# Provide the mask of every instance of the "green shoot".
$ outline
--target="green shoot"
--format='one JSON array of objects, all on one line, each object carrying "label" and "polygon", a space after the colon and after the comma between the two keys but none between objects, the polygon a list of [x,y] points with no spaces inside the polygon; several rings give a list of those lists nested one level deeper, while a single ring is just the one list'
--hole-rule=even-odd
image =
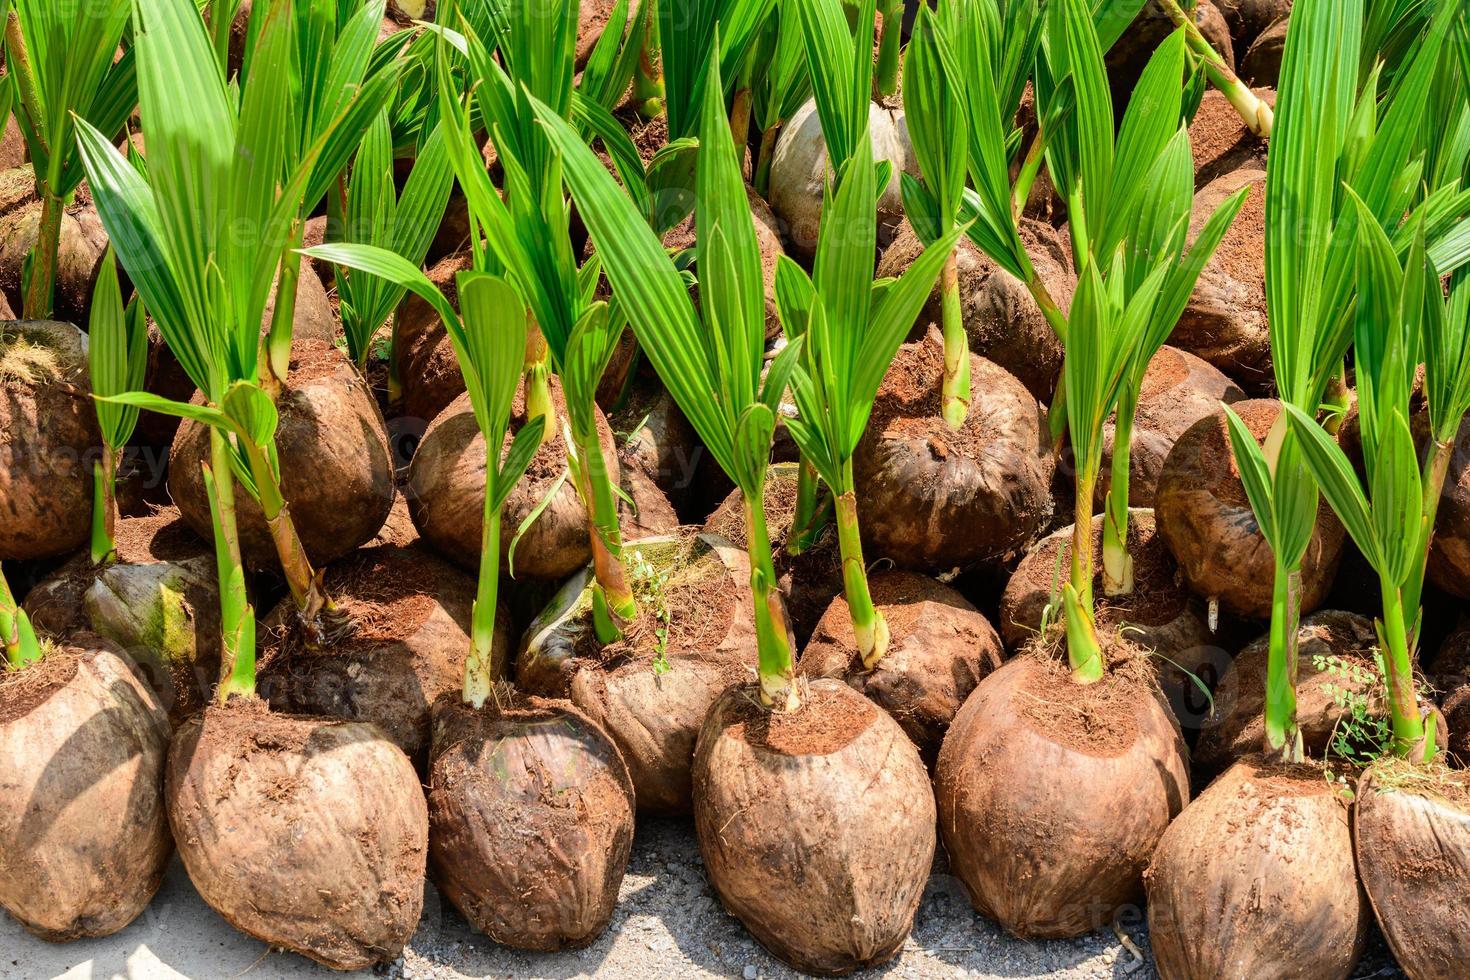
[{"label": "green shoot", "polygon": [[[111,144],[107,136],[82,120],[77,139],[99,212],[120,259],[185,372],[204,395],[204,405],[185,404],[137,391],[113,397],[114,402],[193,419],[211,427],[211,464],[222,587],[227,607],[237,583],[244,604],[233,505],[235,480],[259,501],[299,613],[315,642],[324,642],[347,628],[308,561],[281,490],[274,435],[279,416],[262,382],[259,325],[284,248],[294,239],[304,193],[319,161],[349,157],[340,133],[356,131],[379,111],[378,99],[349,100],[311,148],[298,157],[288,145],[284,122],[291,117],[297,48],[292,0],[272,4],[253,51],[255,70],[237,93],[227,85],[192,0],[136,0],[136,46],[141,110],[150,141],[147,180]],[[233,676],[238,658],[254,655],[243,645],[252,622],[238,607],[226,609],[225,677]],[[253,690],[253,669],[237,677],[240,691]]]},{"label": "green shoot", "polygon": [[[664,113],[665,83],[660,69],[662,61],[659,18],[656,13],[647,20],[642,39],[637,70],[634,79],[633,97],[638,111],[644,118],[652,119]],[[644,4],[655,9],[667,5],[672,0],[643,0]]]},{"label": "green shoot", "polygon": [[89,324],[89,364],[92,387],[102,440],[102,457],[94,466],[94,496],[91,559],[96,565],[116,560],[115,532],[117,513],[115,489],[117,470],[123,451],[133,433],[138,417],[137,407],[117,404],[104,399],[143,389],[148,359],[147,325],[143,307],[136,299],[124,309],[113,250],[109,250],[104,259],[94,292]]},{"label": "green shoot", "polygon": [[112,139],[121,131],[136,102],[135,59],[131,48],[114,61],[130,17],[131,0],[99,0],[83,3],[59,3],[55,0],[15,0],[9,4],[5,34],[6,63],[17,88],[16,118],[32,161],[42,207],[38,238],[26,261],[23,282],[23,315],[28,319],[48,319],[52,317],[59,241],[64,210],[83,177],[82,164],[74,149],[77,118],[85,120]]},{"label": "green shoot", "polygon": [[[1442,4],[1413,56],[1380,104],[1376,75],[1358,89],[1364,11],[1361,4],[1324,0],[1300,0],[1294,8],[1284,56],[1267,182],[1266,253],[1268,315],[1274,369],[1281,400],[1288,406],[1261,449],[1235,414],[1226,409],[1234,455],[1256,520],[1276,559],[1265,716],[1266,751],[1290,763],[1304,758],[1296,712],[1297,636],[1301,602],[1301,563],[1312,537],[1319,492],[1301,453],[1297,415],[1315,419],[1352,339],[1357,273],[1354,244],[1366,216],[1381,226],[1395,226],[1410,208],[1420,183],[1424,145],[1435,137],[1422,124],[1422,113],[1438,71],[1454,5]],[[1428,254],[1436,255],[1438,234],[1425,236]],[[1361,208],[1341,191],[1344,184],[1367,208]]]},{"label": "green shoot", "polygon": [[1192,10],[1186,11],[1178,0],[1158,0],[1159,5],[1177,28],[1184,31],[1191,60],[1202,67],[1209,82],[1222,93],[1237,111],[1249,130],[1260,138],[1270,138],[1275,115],[1270,106],[1259,98],[1235,73],[1232,67],[1210,44],[1201,32],[1192,15]]},{"label": "green shoot", "polygon": [[701,310],[692,303],[684,278],[626,194],[560,115],[545,105],[535,107],[542,125],[561,155],[569,185],[604,263],[607,275],[644,351],[714,458],[738,486],[745,498],[762,701],[786,710],[798,705],[790,635],[778,589],[762,502],[777,408],[802,347],[797,341],[777,357],[762,385],[764,339],[763,290],[758,249],[735,147],[730,136],[717,59],[711,58],[703,94],[697,179],[697,259],[701,273]]},{"label": "green shoot", "polygon": [[22,669],[42,660],[43,650],[26,613],[16,601],[2,570],[0,570],[0,641],[3,645],[6,668],[15,670]]},{"label": "green shoot", "polygon": [[1285,408],[1307,463],[1327,500],[1380,580],[1383,607],[1377,626],[1389,696],[1393,753],[1422,762],[1433,758],[1437,747],[1432,722],[1427,728],[1419,703],[1414,674],[1419,607],[1405,605],[1405,592],[1411,580],[1421,575],[1432,525],[1424,513],[1423,477],[1410,428],[1410,403],[1422,337],[1426,298],[1438,305],[1438,296],[1426,297],[1426,287],[1438,291],[1439,278],[1425,259],[1422,224],[1416,225],[1406,267],[1400,263],[1392,243],[1365,206],[1360,206],[1357,257],[1359,299],[1354,319],[1358,398],[1366,487],[1360,482],[1345,452],[1311,417],[1292,404]]},{"label": "green shoot", "polygon": [[[967,125],[963,105],[957,97],[960,87],[956,57],[929,8],[921,6],[904,68],[907,120],[922,179],[902,174],[905,210],[919,240],[926,246],[957,227],[967,174]],[[963,426],[971,402],[970,353],[962,318],[956,251],[950,251],[940,277],[945,364],[941,411],[947,424],[957,431]]]},{"label": "green shoot", "polygon": [[644,39],[647,35],[652,3],[641,3],[630,21],[628,13],[629,0],[617,0],[602,33],[594,47],[578,82],[578,91],[610,112],[617,108],[637,72]]},{"label": "green shoot", "polygon": [[[483,706],[506,666],[495,658],[494,637],[500,574],[501,524],[504,503],[526,471],[541,441],[545,417],[534,417],[516,433],[503,457],[499,448],[505,445],[527,332],[523,301],[505,279],[477,270],[459,272],[455,281],[463,318],[414,263],[393,252],[364,242],[321,245],[301,253],[331,262],[409,290],[428,302],[442,318],[465,380],[475,418],[484,437],[487,454],[480,564],[462,692],[463,700],[477,709]],[[589,308],[588,318],[606,318],[607,306],[600,303]]]},{"label": "green shoot", "polygon": [[[658,4],[660,36],[666,38],[676,38],[678,43],[665,46],[662,55],[670,141],[693,135],[699,122],[707,77],[705,66],[712,52],[718,51],[723,82],[722,98],[728,97],[734,90],[749,51],[775,0],[696,0],[692,2],[669,1]],[[745,132],[737,132],[737,141],[743,145]]]},{"label": "green shoot", "polygon": [[803,0],[776,0],[751,53],[755,72],[752,82],[752,108],[761,136],[753,177],[754,188],[763,196],[769,195],[770,173],[777,137],[781,128],[811,96],[811,81],[807,66],[803,37],[792,6]]},{"label": "green shoot", "polygon": [[[877,16],[881,17],[882,29],[875,78],[875,94],[881,98],[890,98],[898,94],[900,54],[902,39],[902,23],[905,5],[903,0],[882,0]],[[927,10],[927,6],[920,9]]]},{"label": "green shoot", "polygon": [[[341,240],[377,246],[402,255],[412,265],[422,265],[447,206],[454,179],[440,128],[431,132],[420,149],[400,200],[394,183],[392,131],[386,110],[369,127],[355,162],[346,194],[346,223]],[[403,298],[405,288],[366,273],[352,272],[336,277],[342,321],[350,356],[360,373],[366,374],[373,339]]]}]

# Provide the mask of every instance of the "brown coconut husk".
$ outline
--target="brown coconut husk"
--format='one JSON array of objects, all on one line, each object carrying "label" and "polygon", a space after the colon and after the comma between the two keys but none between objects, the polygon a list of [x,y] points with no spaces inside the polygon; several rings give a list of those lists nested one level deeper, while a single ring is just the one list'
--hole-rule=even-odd
[{"label": "brown coconut husk", "polygon": [[[446,330],[438,315],[426,301],[410,293],[400,303],[394,320],[395,340],[393,354],[401,387],[401,400],[395,408],[405,418],[420,420],[427,424],[436,418],[465,391],[465,383]],[[458,253],[435,264],[427,273],[430,280],[443,293],[450,304],[457,310],[456,274],[471,267],[469,253]]]},{"label": "brown coconut husk", "polygon": [[421,914],[428,831],[426,807],[418,776],[406,756],[373,725],[271,713],[260,700],[236,698],[228,706],[213,705],[181,726],[169,753],[165,794],[174,836],[191,881],[209,906],[244,933],[337,970],[362,969],[395,959],[414,932]]},{"label": "brown coconut husk", "polygon": [[[377,535],[391,509],[395,493],[391,455],[385,423],[365,383],[341,351],[320,340],[294,340],[288,382],[275,400],[280,419],[274,439],[279,453],[282,492],[299,537],[312,564],[321,567],[350,553]],[[185,519],[199,536],[212,540],[212,520],[200,464],[210,459],[209,429],[201,423],[186,419],[180,426],[170,455],[169,490]],[[243,490],[236,493],[236,512],[243,560],[250,568],[261,570],[278,567],[277,551],[258,502]]]},{"label": "brown coconut husk", "polygon": [[892,718],[839,680],[821,679],[810,682],[802,707],[790,714],[762,709],[753,686],[732,688],[714,705],[700,735],[697,752],[695,818],[706,875],[724,905],[770,953],[804,973],[833,975],[889,961],[905,943],[929,873],[935,846],[935,807],[928,775],[915,747]]},{"label": "brown coconut husk", "polygon": [[853,632],[850,609],[844,596],[838,595],[818,624],[798,663],[798,672],[809,677],[830,677],[847,683],[891,714],[918,748],[926,763],[932,766],[952,719],[978,683],[1000,666],[1006,651],[986,617],[954,589],[926,576],[904,571],[879,571],[868,577],[874,603],[890,628],[890,648],[872,671],[864,667]]},{"label": "brown coconut husk", "polygon": [[0,138],[0,170],[7,170],[24,165],[28,159],[28,147],[14,115],[12,113],[6,120]]},{"label": "brown coconut husk", "polygon": [[878,392],[867,429],[853,457],[860,521],[870,559],[889,558],[899,567],[936,573],[1002,560],[1023,550],[1051,518],[1053,503],[1050,486],[1055,466],[1044,410],[1023,384],[1003,369],[982,357],[971,355],[972,400],[964,426],[956,433],[941,417],[943,346],[937,331],[921,341],[901,346]]},{"label": "brown coconut husk", "polygon": [[1447,755],[1452,764],[1460,768],[1470,768],[1470,680],[1446,691],[1441,700],[1441,710],[1447,731]]},{"label": "brown coconut husk", "polygon": [[[636,471],[645,480],[652,482],[675,511],[682,513],[690,508],[697,466],[704,455],[704,449],[692,427],[670,395],[659,385],[637,383],[621,405],[610,412],[609,421],[619,444],[618,454],[626,485],[630,472]],[[669,533],[669,528],[654,533]]]},{"label": "brown coconut husk", "polygon": [[[1152,358],[1143,377],[1129,448],[1129,504],[1134,507],[1151,508],[1155,503],[1158,480],[1166,458],[1176,442],[1193,424],[1217,411],[1221,403],[1232,404],[1246,398],[1240,388],[1216,368],[1191,353],[1165,345]],[[1102,478],[1097,482],[1095,503],[1104,507],[1109,486],[1115,432],[1114,421],[1104,425],[1103,438]]]},{"label": "brown coconut husk", "polygon": [[394,501],[387,520],[374,538],[365,547],[387,546],[397,548],[409,548],[418,543],[420,539],[419,533],[413,522],[407,499],[401,490],[395,493]]},{"label": "brown coconut husk", "polygon": [[[828,522],[811,545],[798,555],[791,555],[786,546],[791,534],[798,489],[798,471],[795,463],[778,463],[769,467],[764,496],[764,507],[768,533],[773,545],[773,561],[780,589],[785,600],[790,624],[799,646],[805,646],[833,600],[844,588],[840,552],[834,525]],[[704,531],[724,537],[739,548],[749,550],[743,493],[737,489],[731,492],[704,524]]]},{"label": "brown coconut husk", "polygon": [[661,488],[641,467],[625,465],[620,466],[621,488],[625,497],[619,503],[620,526],[629,538],[641,538],[675,533],[680,526],[679,516]]},{"label": "brown coconut husk", "polygon": [[1454,446],[1437,513],[1427,572],[1427,579],[1441,589],[1463,599],[1470,599],[1470,421],[1461,427]]},{"label": "brown coconut husk", "polygon": [[1470,975],[1470,910],[1463,898],[1470,893],[1470,774],[1454,773],[1437,766],[1417,767],[1396,760],[1379,763],[1359,784],[1353,825],[1358,871],[1379,923],[1399,966],[1411,977],[1447,980]]},{"label": "brown coconut husk", "polygon": [[1021,938],[1077,937],[1110,923],[1118,910],[1142,899],[1142,873],[1162,834],[1189,799],[1187,748],[1147,665],[1118,642],[1111,643],[1120,660],[1101,681],[1090,685],[1075,684],[1065,664],[1046,653],[1013,659],[981,683],[955,718],[940,753],[935,778],[941,829],[953,871],[965,884],[975,908]]},{"label": "brown coconut husk", "polygon": [[[1380,714],[1387,714],[1375,681],[1361,682],[1333,669],[1336,663],[1367,671],[1370,677],[1377,677],[1372,654],[1377,639],[1372,621],[1352,613],[1324,610],[1302,618],[1298,631],[1297,719],[1306,753],[1322,758],[1340,723],[1352,716],[1350,710],[1338,702],[1338,691],[1370,699]],[[1209,717],[1204,722],[1194,754],[1195,766],[1203,773],[1218,773],[1240,759],[1261,751],[1265,742],[1264,713],[1270,636],[1262,636],[1243,649],[1221,679]]]},{"label": "brown coconut husk", "polygon": [[1283,16],[1268,27],[1251,43],[1241,60],[1239,75],[1251,85],[1274,86],[1278,84],[1290,21],[1289,16]]},{"label": "brown coconut husk", "polygon": [[[53,298],[53,315],[56,319],[78,324],[88,324],[92,293],[109,240],[95,206],[89,201],[79,200],[64,209],[59,239]],[[23,311],[22,272],[25,260],[38,239],[43,206],[40,200],[30,200],[0,215],[0,288],[13,310]]]},{"label": "brown coconut husk", "polygon": [[[814,99],[804,104],[782,128],[772,158],[769,191],[770,207],[780,222],[792,256],[808,261],[816,251],[824,190],[831,169]],[[869,132],[875,162],[891,162],[892,174],[877,203],[880,247],[895,238],[902,220],[901,174],[906,171],[917,175],[917,163],[913,160],[902,109],[886,108],[872,102],[869,109]]]},{"label": "brown coconut husk", "polygon": [[1248,185],[1251,191],[1216,251],[1202,271],[1190,299],[1169,342],[1204,359],[1235,380],[1248,393],[1256,397],[1270,393],[1274,383],[1267,318],[1265,283],[1265,170],[1248,164],[1214,179],[1195,194],[1190,231],[1190,244],[1197,238],[1209,216],[1233,193]]},{"label": "brown coconut husk", "polygon": [[142,913],[158,889],[173,849],[162,800],[162,777],[171,728],[162,703],[137,676],[125,655],[94,639],[84,647],[50,649],[40,663],[19,671],[0,671],[0,766],[5,792],[0,794],[0,905],[33,934],[52,942],[115,934]]},{"label": "brown coconut husk", "polygon": [[[475,573],[479,567],[482,534],[485,456],[484,439],[475,420],[468,394],[463,394],[449,405],[428,427],[411,463],[406,492],[411,513],[425,543],[462,568]],[[513,577],[560,581],[583,566],[591,559],[586,510],[567,471],[566,444],[562,423],[567,415],[559,379],[552,375],[549,387],[558,421],[549,438],[537,450],[526,473],[506,501],[502,512],[501,559]],[[599,410],[597,418],[600,448],[611,475],[619,472],[612,431]],[[524,383],[515,396],[503,454],[525,419]],[[555,495],[517,542],[512,563],[510,549],[520,526],[559,482]]]},{"label": "brown coconut husk", "polygon": [[473,926],[497,942],[521,949],[548,951],[585,946],[607,929],[632,848],[634,789],[617,748],[603,729],[567,702],[523,697],[502,687],[480,711],[449,698],[435,706],[434,753],[428,797],[431,825],[431,864],[437,886]]},{"label": "brown coconut husk", "polygon": [[1292,8],[1292,0],[1212,0],[1228,27],[1236,51],[1245,51],[1258,36],[1279,19],[1289,15]]},{"label": "brown coconut husk", "polygon": [[[274,710],[372,723],[415,762],[428,762],[431,706],[442,696],[462,689],[476,583],[458,569],[422,551],[379,548],[362,550],[326,569],[325,589],[356,626],[351,635],[329,647],[313,647],[298,621],[294,602],[288,598],[266,617],[258,689]],[[493,674],[502,676],[515,642],[508,612],[497,611]]]},{"label": "brown coconut husk", "polygon": [[1207,789],[1167,830],[1146,874],[1151,945],[1159,974],[1172,980],[1213,980],[1220,977],[1297,977],[1312,980],[1340,980],[1349,976],[1362,951],[1370,913],[1357,881],[1347,804],[1319,767],[1274,765],[1256,757],[1238,762]]},{"label": "brown coconut husk", "polygon": [[[690,772],[697,735],[711,704],[728,685],[749,679],[757,659],[748,557],[722,539],[686,531],[677,536],[624,543],[625,554],[648,563],[668,578],[657,597],[640,587],[638,618],[623,626],[623,640],[600,647],[593,632],[588,572],[573,577],[525,633],[517,661],[517,676],[522,689],[547,697],[566,696],[613,738],[629,768],[641,813],[687,814],[693,802]],[[670,615],[666,624],[659,619],[660,603]],[[661,629],[666,630],[661,661],[659,655]]]},{"label": "brown coconut husk", "polygon": [[[1024,283],[993,263],[967,238],[961,238],[956,250],[962,317],[971,352],[994,362],[1020,379],[1037,400],[1050,402],[1061,372],[1063,349]],[[1020,224],[1021,237],[1041,282],[1061,309],[1068,309],[1077,284],[1069,249],[1058,231],[1047,223],[1026,218]],[[898,277],[923,253],[923,245],[907,222],[879,261],[877,276]],[[919,317],[912,339],[921,339],[930,325],[942,325],[942,292],[937,282]]]},{"label": "brown coconut husk", "polygon": [[217,564],[212,550],[190,530],[175,507],[167,507],[139,517],[120,517],[114,533],[118,560],[100,567],[93,564],[89,553],[80,553],[29,591],[24,605],[36,629],[52,637],[67,638],[90,632],[110,640],[125,651],[176,722],[203,707],[218,679],[221,644]]},{"label": "brown coconut husk", "polygon": [[[1111,83],[1114,105],[1125,106],[1138,80],[1154,51],[1176,28],[1157,0],[1149,0],[1141,8],[1132,24],[1126,28],[1110,50],[1105,53],[1105,62]],[[1194,20],[1204,37],[1229,66],[1235,65],[1235,50],[1229,27],[1225,18],[1212,0],[1200,0],[1195,9]]]},{"label": "brown coconut husk", "polygon": [[[1194,424],[1177,440],[1160,473],[1155,503],[1157,526],[1191,588],[1202,597],[1216,600],[1238,615],[1264,620],[1270,617],[1275,561],[1250,507],[1233,456],[1225,417],[1222,409]],[[1315,527],[1302,564],[1301,610],[1305,614],[1319,607],[1330,591],[1346,536],[1342,526],[1329,507],[1319,506]],[[1280,403],[1273,399],[1239,401],[1232,408],[1259,442],[1263,442],[1280,412]]]},{"label": "brown coconut husk", "polygon": [[87,338],[74,325],[57,321],[6,321],[0,331],[0,464],[0,559],[27,560],[63,554],[83,547],[90,539],[92,500],[92,467],[101,443],[87,372]]},{"label": "brown coconut husk", "polygon": [[[1196,188],[1200,189],[1225,174],[1241,168],[1265,171],[1267,142],[1248,130],[1239,112],[1220,91],[1212,87],[1205,91],[1197,111],[1189,126],[1189,135],[1196,176]],[[1256,96],[1274,108],[1276,99],[1275,88],[1260,87],[1253,90]]]}]

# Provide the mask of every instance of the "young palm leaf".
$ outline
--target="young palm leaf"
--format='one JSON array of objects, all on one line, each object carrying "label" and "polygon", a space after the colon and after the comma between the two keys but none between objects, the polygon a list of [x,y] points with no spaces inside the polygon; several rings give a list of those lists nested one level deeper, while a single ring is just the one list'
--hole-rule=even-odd
[{"label": "young palm leaf", "polygon": [[[252,642],[233,512],[235,479],[259,500],[298,611],[319,642],[344,627],[307,558],[282,494],[275,441],[276,409],[262,382],[259,328],[275,274],[294,229],[313,169],[334,140],[337,123],[326,124],[317,143],[299,157],[290,150],[284,123],[292,109],[293,0],[278,0],[262,26],[253,57],[255,69],[236,97],[226,85],[198,12],[190,0],[136,0],[139,93],[144,123],[150,138],[147,180],[95,128],[82,121],[77,139],[99,212],[120,259],[183,369],[203,395],[204,405],[180,403],[137,391],[114,397],[112,401],[197,420],[211,428],[211,492],[226,609],[226,653],[222,696],[254,689]],[[337,120],[352,118],[354,101],[340,111]]]},{"label": "young palm leaf", "polygon": [[754,187],[763,197],[769,193],[770,171],[777,137],[781,128],[811,96],[811,79],[808,71],[802,34],[794,5],[803,0],[776,0],[752,51],[755,75],[752,81],[754,115],[761,135],[754,173]]},{"label": "young palm leaf", "polygon": [[[922,179],[901,175],[905,210],[919,240],[926,246],[957,226],[967,175],[967,123],[959,95],[956,59],[929,8],[921,6],[905,61],[905,97],[909,130]],[[942,410],[945,421],[956,431],[963,426],[971,400],[970,355],[960,302],[957,253],[952,251],[946,260],[940,278],[944,359]]]},{"label": "young palm leaf", "polygon": [[[1433,273],[1425,258],[1421,224],[1417,224],[1406,266],[1402,266],[1388,237],[1365,207],[1360,215],[1357,257],[1359,298],[1355,315],[1355,359],[1361,439],[1366,485],[1360,482],[1346,454],[1312,417],[1291,404],[1285,407],[1305,458],[1324,495],[1379,578],[1383,605],[1378,631],[1387,682],[1393,753],[1420,761],[1432,759],[1437,749],[1433,722],[1425,725],[1414,678],[1417,624],[1422,611],[1408,593],[1414,580],[1421,579],[1433,518],[1424,513],[1424,481],[1410,428],[1410,403],[1423,332],[1426,298],[1438,305],[1438,296],[1426,297],[1426,272]],[[1427,281],[1438,292],[1436,276]]]},{"label": "young palm leaf", "polygon": [[902,36],[902,22],[905,10],[904,0],[882,0],[876,14],[881,18],[882,29],[875,75],[875,94],[881,98],[890,98],[898,94]]},{"label": "young palm leaf", "polygon": [[[436,126],[420,148],[400,199],[394,181],[392,134],[388,113],[383,111],[368,130],[358,154],[347,189],[347,205],[342,240],[377,246],[400,254],[413,266],[422,265],[446,208],[454,179],[441,129]],[[363,272],[344,273],[336,278],[342,321],[350,356],[360,373],[366,373],[372,342],[384,322],[393,314],[406,291],[403,286]]]},{"label": "young palm leaf", "polygon": [[95,565],[115,560],[116,476],[122,453],[132,435],[139,415],[137,407],[117,404],[104,399],[143,389],[148,361],[147,321],[142,304],[135,299],[124,309],[113,250],[109,249],[103,262],[94,291],[89,323],[89,362],[92,391],[99,400],[95,403],[102,439],[102,458],[94,466],[94,493],[91,559]]},{"label": "young palm leaf", "polygon": [[699,123],[707,75],[705,65],[714,51],[721,61],[722,97],[729,95],[739,77],[748,52],[776,0],[686,0],[682,2],[665,2],[658,5],[660,37],[678,39],[676,44],[666,44],[662,52],[670,140],[694,134]]},{"label": "young palm leaf", "polygon": [[776,411],[801,348],[798,341],[780,353],[762,384],[764,340],[763,289],[758,248],[735,148],[728,127],[717,59],[710,58],[701,114],[696,216],[703,319],[691,301],[684,278],[653,232],[640,220],[634,204],[564,121],[547,107],[537,106],[537,113],[564,161],[566,178],[600,254],[617,299],[656,370],[714,458],[742,491],[746,504],[759,654],[760,689],[764,703],[788,709],[798,704],[790,636],[778,590],[762,503]]},{"label": "young palm leaf", "polygon": [[[1381,101],[1376,74],[1359,91],[1358,74],[1364,10],[1361,2],[1299,0],[1294,9],[1286,44],[1267,181],[1266,254],[1268,316],[1274,370],[1282,402],[1315,419],[1352,339],[1357,272],[1355,242],[1366,216],[1383,227],[1396,227],[1418,193],[1425,145],[1435,137],[1422,124],[1422,112],[1438,70],[1455,5],[1441,4],[1411,59]],[[1311,540],[1319,495],[1285,411],[1261,449],[1234,413],[1226,408],[1232,447],[1252,509],[1276,560],[1265,715],[1266,749],[1287,761],[1300,761],[1304,750],[1296,715],[1296,671],[1302,559]],[[1367,208],[1361,209],[1340,190],[1345,184]],[[1426,251],[1435,255],[1438,236],[1427,234]]]},{"label": "young palm leaf", "polygon": [[83,177],[81,161],[75,150],[75,120],[85,120],[111,138],[121,131],[136,102],[135,61],[131,48],[115,59],[132,7],[130,0],[97,0],[85,3],[60,3],[55,0],[15,0],[9,4],[5,34],[6,63],[16,83],[16,117],[34,169],[42,209],[37,240],[26,261],[23,289],[23,315],[29,319],[48,319],[52,316],[59,241],[64,209]]}]

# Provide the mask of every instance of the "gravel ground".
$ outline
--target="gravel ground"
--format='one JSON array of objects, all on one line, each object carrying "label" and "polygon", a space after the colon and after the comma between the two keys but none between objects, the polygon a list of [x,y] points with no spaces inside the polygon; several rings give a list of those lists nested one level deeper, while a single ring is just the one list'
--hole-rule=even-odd
[{"label": "gravel ground", "polygon": [[[566,978],[588,976],[638,980],[649,978],[787,978],[799,976],[767,955],[723,909],[705,881],[690,821],[642,820],[617,912],[608,931],[589,949],[556,954],[523,954],[501,946],[478,934],[429,887],[422,924],[402,959],[375,972],[377,976],[415,980],[455,980],[462,977]],[[63,976],[71,980],[186,978],[208,980],[246,976],[253,980],[324,980],[340,976],[294,955],[278,953],[234,930],[202,903],[176,861],[158,897],[141,919],[117,936],[54,947],[27,935],[10,918],[0,917],[0,980],[33,980]],[[1026,943],[1005,934],[972,911],[957,880],[938,871],[931,878],[912,933],[899,958],[859,976],[1013,978],[1017,977],[1153,979],[1141,913],[1122,926],[1128,943],[1109,930],[1072,941]],[[1376,936],[1355,979],[1401,977]]]}]

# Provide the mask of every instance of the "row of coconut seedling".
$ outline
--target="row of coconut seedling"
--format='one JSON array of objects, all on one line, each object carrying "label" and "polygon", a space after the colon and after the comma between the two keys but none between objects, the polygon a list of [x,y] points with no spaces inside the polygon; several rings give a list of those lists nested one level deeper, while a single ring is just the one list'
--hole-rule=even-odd
[{"label": "row of coconut seedling", "polygon": [[[1292,12],[1275,112],[1241,85],[1192,19],[1158,41],[1120,114],[1106,72],[1141,3],[951,1],[918,12],[900,76],[907,149],[879,164],[881,119],[896,119],[897,11],[866,2],[724,3],[688,16],[617,4],[579,77],[577,10],[443,3],[415,39],[378,46],[383,6],[280,1],[251,11],[234,65],[227,9],[203,19],[183,0],[138,0],[96,23],[19,3],[6,51],[35,170],[83,175],[113,246],[92,294],[88,339],[56,322],[7,329],[4,381],[22,408],[6,441],[40,451],[12,469],[7,560],[54,553],[55,528],[92,514],[91,548],[18,604],[0,594],[9,671],[0,678],[0,753],[22,799],[0,868],[6,910],[49,939],[116,931],[147,906],[174,843],[203,898],[241,930],[341,969],[392,959],[414,932],[426,870],[470,922],[500,942],[537,950],[591,942],[608,924],[631,845],[634,812],[693,812],[711,885],[765,947],[802,970],[830,974],[891,958],[907,937],[938,840],[978,909],[1021,937],[1081,935],[1148,894],[1154,949],[1164,976],[1346,975],[1369,921],[1360,879],[1399,960],[1412,975],[1457,974],[1456,863],[1405,887],[1426,839],[1465,848],[1464,781],[1442,765],[1446,723],[1419,690],[1417,667],[1427,557],[1470,388],[1464,231],[1470,35],[1453,4],[1428,4],[1387,25],[1358,5],[1305,0]],[[1248,183],[1200,210],[1189,126],[1210,83],[1271,143],[1264,193],[1264,291],[1277,402],[1242,401],[1189,427],[1151,472],[1130,451],[1196,364],[1164,346],[1254,191]],[[701,531],[625,543],[619,451],[596,397],[628,331],[732,494]],[[1303,610],[1325,601],[1345,532],[1382,583],[1376,623],[1353,640],[1382,663],[1383,758],[1363,779],[1308,763],[1319,743],[1296,709]],[[409,471],[407,509],[424,540],[478,580],[382,529],[394,502],[390,441],[366,374],[375,333],[407,293],[432,312],[464,390],[426,431]],[[1171,565],[1230,615],[1269,618],[1263,697],[1240,705],[1196,746],[1226,772],[1193,802],[1188,748],[1167,696],[1215,639]],[[1016,371],[1060,348],[1059,376],[1039,394],[970,347],[958,262],[971,247],[1022,289],[1051,336],[1013,351]],[[168,471],[181,522],[118,518],[114,471],[142,411],[180,417]],[[1021,552],[1052,526],[1053,496],[1073,500],[1073,523],[1030,548],[1000,598],[1002,643],[987,619],[951,587],[911,571],[869,572],[874,553],[912,570],[972,566]],[[816,170],[806,235],[791,203],[778,207],[798,261],[779,255],[744,173],[746,132],[770,133],[809,88],[811,108],[751,154],[751,177],[781,201],[784,168]],[[668,143],[647,158],[612,111],[642,78],[654,37],[689,41],[661,48]],[[1026,211],[1044,177],[1065,220],[1066,297],[1047,280]],[[76,52],[77,92],[136,88],[144,139],[115,147],[131,98],[69,116],[57,52]],[[295,289],[330,271],[350,357],[304,331]],[[454,185],[469,248],[450,277],[422,271]],[[518,603],[535,602],[525,577],[561,583],[517,644],[501,584],[512,573]],[[187,383],[173,400],[149,382],[150,318]],[[63,480],[33,467],[102,444],[96,480]],[[913,248],[878,260],[885,197],[895,193]],[[288,594],[258,622],[251,589],[258,571],[279,571]],[[302,249],[307,219],[326,208],[328,243]],[[1350,355],[1358,402],[1338,440]],[[908,340],[932,295],[940,331]],[[1455,122],[1433,132],[1418,124],[1427,103]],[[691,248],[666,247],[692,208]]]}]

